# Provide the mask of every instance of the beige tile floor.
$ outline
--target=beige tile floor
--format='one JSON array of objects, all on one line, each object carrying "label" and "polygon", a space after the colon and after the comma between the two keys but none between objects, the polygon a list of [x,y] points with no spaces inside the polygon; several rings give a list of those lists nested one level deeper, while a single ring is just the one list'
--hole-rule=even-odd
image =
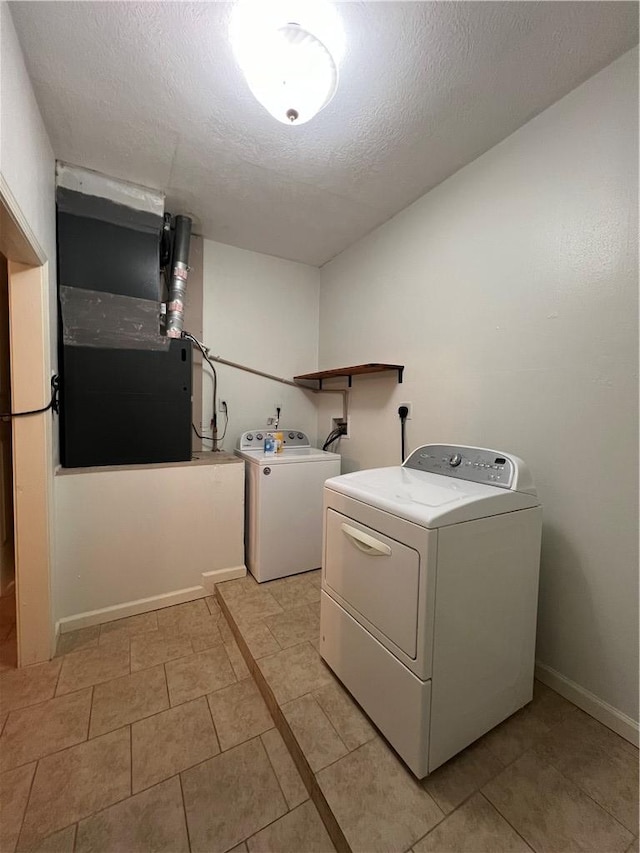
[{"label": "beige tile floor", "polygon": [[22,669],[6,668],[0,675],[0,852],[30,851],[114,853],[202,851],[331,851],[335,850],[214,598],[209,598],[61,636],[57,656],[51,662]]},{"label": "beige tile floor", "polygon": [[[259,586],[250,578],[219,585],[218,592],[245,642],[248,664],[271,693],[272,715],[268,710],[218,603],[213,597],[61,636],[55,660],[21,670],[8,667],[0,672],[0,853],[19,851],[118,853],[165,851],[307,853],[335,850],[314,802],[318,802],[329,825],[336,820],[353,851],[440,851],[597,851],[605,853],[638,849],[637,784],[638,757],[636,749],[540,684],[533,703],[421,783],[415,781],[321,661],[317,652],[319,576],[311,574]],[[310,799],[290,752],[295,754],[315,799]],[[291,741],[289,750],[274,723],[274,715]]]},{"label": "beige tile floor", "polygon": [[537,681],[533,702],[418,784],[321,660],[318,653],[319,572],[258,585],[250,576],[218,586],[218,598],[245,649],[253,672],[311,790],[322,814],[328,805],[352,851],[413,851],[417,853],[497,853],[503,851],[558,853],[577,850],[610,853],[638,850],[638,749]]}]

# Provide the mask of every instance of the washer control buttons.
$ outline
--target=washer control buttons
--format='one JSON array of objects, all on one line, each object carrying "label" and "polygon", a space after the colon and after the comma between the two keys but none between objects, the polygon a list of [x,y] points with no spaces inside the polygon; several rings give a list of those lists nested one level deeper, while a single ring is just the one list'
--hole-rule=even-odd
[{"label": "washer control buttons", "polygon": [[462,461],[462,457],[460,453],[456,453],[450,457],[449,461],[449,465],[452,467],[456,467],[460,465]]},{"label": "washer control buttons", "polygon": [[263,435],[260,433],[259,432],[256,436],[256,439],[259,441],[263,440]]},{"label": "washer control buttons", "polygon": [[248,441],[252,441],[253,440],[253,436],[252,434],[248,434],[246,437]]},{"label": "washer control buttons", "polygon": [[289,439],[293,440],[295,438],[295,434],[293,432],[289,432],[288,435]]},{"label": "washer control buttons", "polygon": [[300,432],[297,433],[297,438],[301,440],[304,438],[304,434]]}]

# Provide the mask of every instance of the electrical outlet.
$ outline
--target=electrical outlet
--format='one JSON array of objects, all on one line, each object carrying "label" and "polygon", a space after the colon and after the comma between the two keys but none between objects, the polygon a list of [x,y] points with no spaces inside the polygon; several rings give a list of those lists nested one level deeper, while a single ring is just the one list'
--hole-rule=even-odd
[{"label": "electrical outlet", "polygon": [[347,416],[346,423],[344,418],[340,416],[332,418],[332,430],[337,428],[338,426],[346,424],[346,432],[340,437],[343,439],[349,439],[350,435],[350,418],[351,417]]},{"label": "electrical outlet", "polygon": [[407,407],[408,411],[406,419],[408,420],[412,419],[412,403],[410,402],[402,402],[398,404],[398,409],[402,406],[403,406]]}]

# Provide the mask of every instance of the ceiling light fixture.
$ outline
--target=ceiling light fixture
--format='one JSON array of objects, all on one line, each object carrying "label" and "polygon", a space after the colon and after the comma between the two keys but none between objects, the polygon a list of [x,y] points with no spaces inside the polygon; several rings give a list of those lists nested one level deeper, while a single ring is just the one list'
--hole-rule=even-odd
[{"label": "ceiling light fixture", "polygon": [[316,115],[329,103],[336,91],[338,80],[338,66],[342,55],[344,39],[338,16],[333,6],[323,0],[282,0],[276,3],[265,0],[241,0],[234,9],[230,29],[230,38],[234,52],[253,95],[273,117],[285,124],[296,125],[304,124]]}]

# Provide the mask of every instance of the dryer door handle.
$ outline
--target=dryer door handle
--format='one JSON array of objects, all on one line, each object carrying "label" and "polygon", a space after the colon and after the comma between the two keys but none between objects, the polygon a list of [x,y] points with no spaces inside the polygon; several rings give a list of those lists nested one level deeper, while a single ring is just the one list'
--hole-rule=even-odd
[{"label": "dryer door handle", "polygon": [[341,523],[341,528],[343,532],[353,543],[362,552],[372,556],[391,556],[392,550],[389,546],[373,537],[354,527],[345,523]]}]

